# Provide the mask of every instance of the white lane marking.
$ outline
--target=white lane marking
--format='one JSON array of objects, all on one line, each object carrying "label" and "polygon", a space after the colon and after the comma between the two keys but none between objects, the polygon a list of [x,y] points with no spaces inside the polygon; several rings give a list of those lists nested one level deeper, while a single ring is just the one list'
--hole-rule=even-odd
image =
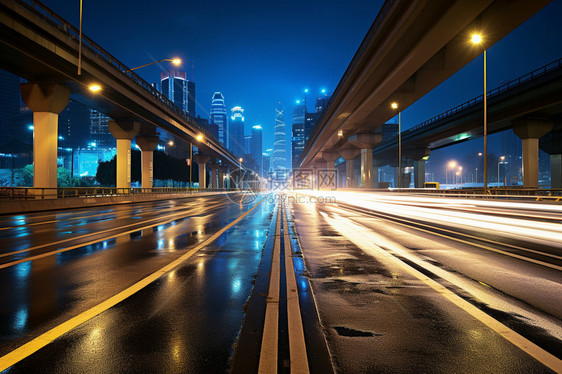
[{"label": "white lane marking", "polygon": [[292,373],[308,374],[309,370],[307,354],[301,314],[299,300],[298,291],[292,258],[292,248],[288,231],[287,216],[287,209],[285,208],[285,214],[283,214],[284,238],[285,268],[286,278],[287,300],[288,328],[290,356],[290,369]]},{"label": "white lane marking", "polygon": [[263,374],[273,374],[277,373],[278,350],[279,296],[280,280],[280,223],[281,205],[279,204],[276,220],[276,224],[272,257],[272,263],[271,267],[269,289],[266,301],[267,305],[261,346],[258,373]]}]

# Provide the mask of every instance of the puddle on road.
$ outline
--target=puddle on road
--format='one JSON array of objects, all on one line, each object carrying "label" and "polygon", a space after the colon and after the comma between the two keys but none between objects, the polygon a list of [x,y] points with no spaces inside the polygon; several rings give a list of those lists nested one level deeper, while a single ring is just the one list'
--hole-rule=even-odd
[{"label": "puddle on road", "polygon": [[340,336],[353,337],[365,337],[382,336],[382,334],[374,333],[367,331],[361,331],[341,326],[336,326],[334,327],[333,327]]}]

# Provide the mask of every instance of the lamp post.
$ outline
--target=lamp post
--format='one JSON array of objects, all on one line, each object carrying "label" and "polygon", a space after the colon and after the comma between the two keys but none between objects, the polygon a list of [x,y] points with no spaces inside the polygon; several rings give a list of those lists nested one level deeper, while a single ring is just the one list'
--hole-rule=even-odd
[{"label": "lamp post", "polygon": [[[398,114],[398,126],[399,124],[398,131],[398,143],[399,147],[398,158],[398,188],[401,188],[401,177],[402,173],[401,166],[401,118],[401,111],[399,111]],[[392,109],[398,109],[398,103],[394,102],[390,105]]]},{"label": "lamp post", "polygon": [[499,161],[498,159],[497,172],[497,178],[498,188],[500,184],[500,164],[504,164],[505,156],[500,156]]},{"label": "lamp post", "polygon": [[449,168],[454,169],[456,167],[457,163],[456,161],[452,160],[446,166],[445,170],[446,180],[446,184],[448,184],[448,179],[447,181],[448,174],[448,170]]},{"label": "lamp post", "polygon": [[463,170],[462,166],[459,166],[458,173],[459,171],[460,177],[460,184],[462,184],[462,168]]},{"label": "lamp post", "polygon": [[238,187],[240,190],[242,186],[243,188],[242,173],[242,166],[243,158],[239,158],[239,164],[238,181]]},{"label": "lamp post", "polygon": [[173,65],[178,66],[182,63],[182,60],[179,58],[175,58],[171,59],[167,58],[168,59],[164,59],[156,61],[146,64],[133,68],[126,70],[127,71],[131,71],[135,70],[148,66],[158,63],[166,61],[172,62]]},{"label": "lamp post", "polygon": [[[190,142],[190,182],[189,186],[191,189],[192,185],[192,173],[193,155],[193,144],[194,143]],[[196,140],[200,142],[202,142],[204,138],[202,134],[200,134],[196,136]]]},{"label": "lamp post", "polygon": [[[484,144],[483,155],[484,159],[483,184],[483,191],[485,195],[487,192],[487,71],[486,50],[487,49],[483,48],[483,107],[484,107],[483,112],[483,130]],[[473,34],[471,38],[471,42],[476,45],[480,45],[483,41],[481,34]]]}]

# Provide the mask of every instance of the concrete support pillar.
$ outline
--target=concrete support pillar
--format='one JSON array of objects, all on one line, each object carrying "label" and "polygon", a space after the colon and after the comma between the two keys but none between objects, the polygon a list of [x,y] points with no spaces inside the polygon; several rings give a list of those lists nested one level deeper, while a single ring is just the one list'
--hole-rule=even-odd
[{"label": "concrete support pillar", "polygon": [[354,160],[361,152],[361,150],[352,146],[346,145],[340,151],[341,156],[345,159],[346,163],[346,188],[352,188],[356,186],[354,175]]},{"label": "concrete support pillar", "polygon": [[221,164],[218,169],[218,188],[223,189],[224,187],[224,178],[225,176],[224,169]]},{"label": "concrete support pillar", "polygon": [[211,188],[216,189],[218,188],[218,168],[219,168],[217,164],[213,164],[211,167]]},{"label": "concrete support pillar", "polygon": [[[33,152],[34,164],[33,187],[38,188],[57,188],[58,115],[67,106],[69,99],[69,91],[68,87],[54,83],[31,83],[21,84],[20,88],[22,99],[33,113],[33,123],[34,129],[33,136],[34,148]],[[56,191],[47,191],[51,198],[56,198]]]},{"label": "concrete support pillar", "polygon": [[526,118],[512,121],[514,133],[522,139],[522,157],[523,183],[524,187],[534,188],[538,188],[538,176],[539,166],[538,162],[539,138],[545,135],[553,129],[553,123],[549,121],[541,119],[532,119]]},{"label": "concrete support pillar", "polygon": [[117,147],[116,164],[117,162],[116,179],[116,188],[130,189],[131,180],[131,140],[138,134],[140,127],[139,122],[130,120],[120,120],[118,121],[109,121],[108,124],[109,130],[116,139]]},{"label": "concrete support pillar", "polygon": [[524,187],[537,188],[538,186],[538,179],[539,161],[538,157],[539,143],[539,138],[527,138],[522,140],[522,160],[523,182]]},{"label": "concrete support pillar", "polygon": [[142,168],[141,172],[142,186],[143,189],[151,189],[153,186],[153,152],[157,147],[160,138],[156,135],[144,135],[135,137],[136,143],[142,152],[141,156]]},{"label": "concrete support pillar", "polygon": [[203,189],[207,188],[206,171],[206,164],[210,161],[210,157],[209,155],[201,154],[201,153],[194,156],[194,161],[198,163],[199,169],[199,189]]},{"label": "concrete support pillar", "polygon": [[374,147],[382,141],[382,134],[378,133],[367,132],[359,132],[348,137],[347,143],[361,149],[361,162],[360,179],[361,177],[360,185],[364,188],[373,188],[373,160],[372,151]]},{"label": "concrete support pillar", "polygon": [[551,188],[558,188],[558,189],[562,188],[562,154],[552,154],[550,156],[551,178]]},{"label": "concrete support pillar", "polygon": [[425,179],[425,160],[421,159],[421,160],[414,161],[414,187],[417,188],[422,188],[424,187]]},{"label": "concrete support pillar", "polygon": [[364,188],[373,188],[373,153],[371,147],[366,149],[361,149],[361,186]]}]

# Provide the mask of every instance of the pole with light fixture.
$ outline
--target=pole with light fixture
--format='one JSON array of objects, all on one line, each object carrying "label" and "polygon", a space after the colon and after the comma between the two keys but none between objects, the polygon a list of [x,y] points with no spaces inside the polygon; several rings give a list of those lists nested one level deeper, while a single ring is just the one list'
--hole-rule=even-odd
[{"label": "pole with light fixture", "polygon": [[83,4],[82,0],[80,0],[79,13],[79,43],[78,58],[77,71],[77,75],[81,75],[81,70],[82,50],[82,20],[83,8]]},{"label": "pole with light fixture", "polygon": [[[401,188],[401,177],[402,173],[401,162],[401,153],[402,155],[401,146],[401,111],[399,111],[398,114],[398,126],[399,124],[398,131],[398,144],[399,148],[398,161],[398,188]],[[394,102],[390,105],[392,109],[398,109],[398,103]]]},{"label": "pole with light fixture", "polygon": [[131,71],[135,70],[152,65],[158,63],[166,61],[172,62],[173,65],[177,66],[181,65],[182,61],[180,58],[175,58],[171,59],[167,58],[168,59],[164,59],[156,61],[150,63],[135,67],[135,68],[128,69],[125,71]]},{"label": "pole with light fixture", "polygon": [[[483,190],[484,194],[487,194],[487,129],[487,61],[486,48],[483,48],[483,91],[483,107],[484,105],[483,114],[483,128],[484,146],[483,155],[484,159],[483,184]],[[471,42],[476,45],[480,45],[483,41],[482,36],[476,33],[471,36]]]}]

